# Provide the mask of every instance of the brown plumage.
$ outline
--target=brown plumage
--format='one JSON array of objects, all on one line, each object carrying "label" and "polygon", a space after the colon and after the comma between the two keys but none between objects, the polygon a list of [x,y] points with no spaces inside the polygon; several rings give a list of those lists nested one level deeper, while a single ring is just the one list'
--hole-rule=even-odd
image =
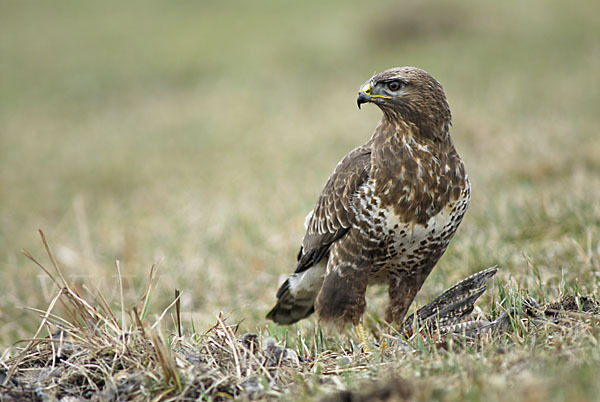
[{"label": "brown plumage", "polygon": [[348,322],[359,325],[366,306],[365,293],[368,284],[385,284],[389,286],[390,305],[386,320],[401,323],[411,303],[427,277],[445,250],[463,218],[470,196],[470,186],[464,165],[450,138],[451,114],[441,85],[428,72],[412,67],[390,69],[372,77],[359,91],[358,105],[368,102],[376,104],[383,111],[383,117],[368,142],[351,151],[341,160],[328,180],[313,210],[306,219],[306,231],[300,248],[295,272],[286,280],[277,293],[277,303],[266,317],[278,323],[291,324],[316,312],[321,320],[341,324]]}]

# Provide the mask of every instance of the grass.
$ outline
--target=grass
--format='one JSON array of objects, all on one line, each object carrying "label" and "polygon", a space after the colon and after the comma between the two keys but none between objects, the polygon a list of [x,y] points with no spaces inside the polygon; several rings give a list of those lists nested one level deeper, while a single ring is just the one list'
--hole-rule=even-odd
[{"label": "grass", "polygon": [[[56,259],[74,289],[98,289],[120,321],[121,304],[127,316],[143,295],[151,265],[158,265],[145,319],[152,324],[173,301],[173,290],[179,288],[184,335],[194,346],[222,312],[226,325],[239,326],[235,339],[248,332],[268,337],[302,355],[311,350],[317,362],[270,396],[292,395],[300,399],[318,398],[336,389],[360,389],[365,382],[392,372],[399,381],[379,382],[395,392],[409,389],[414,400],[501,400],[509,390],[516,400],[594,400],[600,371],[594,319],[556,327],[524,324],[478,346],[448,351],[422,345],[416,354],[396,352],[364,365],[360,354],[350,354],[349,369],[338,375],[322,375],[355,340],[352,333],[321,333],[314,318],[290,328],[279,328],[263,320],[279,283],[292,270],[305,216],[336,162],[350,149],[368,139],[380,115],[374,108],[355,109],[355,91],[373,72],[397,65],[416,65],[430,71],[444,84],[454,116],[453,139],[466,162],[473,186],[473,198],[466,217],[450,247],[415,302],[421,306],[450,285],[473,272],[496,264],[501,270],[478,304],[482,315],[494,318],[529,294],[542,306],[566,295],[599,295],[600,238],[598,109],[600,101],[598,4],[590,0],[572,3],[539,0],[493,4],[471,1],[450,5],[436,0],[400,6],[385,2],[304,2],[302,6],[266,1],[238,4],[233,9],[217,3],[161,5],[157,3],[87,4],[67,1],[44,5],[5,0],[0,15],[0,291],[0,341],[7,356],[15,356],[14,341],[31,338],[40,325],[39,313],[24,311],[25,307],[46,311],[56,294],[56,286],[20,250],[41,254],[36,230],[43,228],[52,244]],[[374,340],[382,338],[383,291],[374,289],[370,293],[366,322]],[[176,350],[174,319],[170,308],[157,327],[168,350]]]}]

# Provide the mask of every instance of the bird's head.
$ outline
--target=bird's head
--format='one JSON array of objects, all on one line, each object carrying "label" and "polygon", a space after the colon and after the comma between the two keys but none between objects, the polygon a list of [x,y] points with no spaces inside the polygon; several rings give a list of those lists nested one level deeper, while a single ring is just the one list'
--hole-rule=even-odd
[{"label": "bird's head", "polygon": [[447,134],[451,121],[451,113],[442,86],[435,78],[425,71],[414,67],[403,67],[390,69],[375,75],[364,84],[358,93],[357,103],[359,108],[364,103],[374,103],[382,110],[386,118],[392,122],[402,121],[417,127],[422,135],[437,137]]}]

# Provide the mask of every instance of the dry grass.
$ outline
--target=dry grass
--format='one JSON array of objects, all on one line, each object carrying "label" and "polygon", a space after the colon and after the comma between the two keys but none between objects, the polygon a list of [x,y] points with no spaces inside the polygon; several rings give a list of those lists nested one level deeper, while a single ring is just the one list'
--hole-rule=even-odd
[{"label": "dry grass", "polygon": [[[146,317],[149,297],[155,279],[153,266],[144,294],[136,306],[126,309],[121,297],[120,312],[114,311],[101,293],[86,286],[80,290],[64,275],[44,235],[40,232],[52,268],[46,267],[28,252],[22,252],[51,279],[56,288],[56,293],[46,311],[38,311],[41,321],[34,337],[20,341],[26,346],[6,351],[0,360],[0,397],[4,400],[63,400],[70,398],[92,400],[201,400],[305,398],[326,393],[326,400],[428,400],[436,395],[431,383],[404,379],[398,374],[400,364],[417,361],[432,355],[447,359],[462,355],[488,354],[491,347],[501,354],[531,339],[537,348],[578,349],[584,343],[597,344],[600,306],[593,297],[566,295],[559,301],[540,307],[532,298],[516,298],[505,295],[503,301],[509,307],[492,321],[493,314],[480,312],[476,320],[442,330],[427,325],[403,336],[392,330],[378,329],[384,335],[371,355],[351,345],[346,351],[339,341],[332,351],[325,344],[320,329],[311,339],[297,333],[295,350],[289,347],[287,339],[276,339],[261,333],[238,334],[239,325],[231,325],[219,314],[214,325],[204,332],[182,328],[179,306],[180,293],[176,290],[176,298],[152,325]],[[162,321],[173,307],[175,320],[167,337],[163,336]],[[355,386],[370,381],[366,388]]]},{"label": "dry grass", "polygon": [[[206,398],[227,399],[244,395],[248,397],[278,395],[304,371],[296,354],[291,350],[278,347],[273,339],[266,339],[254,334],[247,334],[238,339],[236,326],[227,324],[220,314],[216,324],[203,333],[194,333],[190,336],[171,335],[166,340],[159,326],[168,309],[151,325],[146,318],[146,308],[153,278],[151,272],[146,290],[138,305],[128,310],[121,309],[121,321],[101,293],[86,290],[87,299],[64,276],[42,233],[43,241],[53,266],[51,271],[26,252],[27,256],[47,274],[56,286],[57,292],[46,311],[39,311],[42,319],[38,330],[23,348],[16,348],[14,356],[4,355],[2,361],[2,387],[0,395],[3,399],[54,400],[70,396],[98,400],[146,399],[173,400]],[[45,330],[50,334],[45,337],[39,335]],[[176,326],[181,332],[181,322]]]},{"label": "dry grass", "polygon": [[[600,241],[600,149],[599,2],[590,0],[567,3],[557,0],[447,3],[435,0],[397,5],[385,1],[284,3],[267,0],[235,5],[201,2],[166,7],[158,3],[86,3],[64,0],[49,4],[5,1],[0,18],[0,343],[4,346],[3,363],[16,359],[27,343],[11,344],[34,336],[50,304],[55,304],[27,354],[46,353],[36,363],[69,369],[57,356],[61,333],[77,366],[88,364],[80,350],[102,345],[125,367],[146,366],[154,396],[170,389],[172,398],[194,380],[181,345],[199,353],[212,336],[227,354],[219,355],[234,374],[223,386],[227,394],[243,396],[242,382],[257,376],[261,396],[303,399],[319,398],[336,390],[371,392],[365,381],[384,392],[410,392],[414,400],[503,400],[509,391],[514,400],[585,400],[597,398],[600,368],[595,317],[578,313],[560,322],[524,316],[506,334],[454,349],[441,349],[417,338],[409,341],[416,352],[393,350],[366,359],[356,351],[353,332],[323,332],[314,318],[285,329],[263,320],[280,282],[291,272],[305,216],[339,157],[368,138],[380,116],[376,109],[355,110],[355,90],[371,73],[396,65],[416,65],[433,73],[444,84],[454,116],[453,138],[466,163],[473,186],[473,199],[460,230],[415,301],[420,307],[461,278],[493,265],[500,269],[474,313],[492,321],[532,297],[543,308],[567,295],[600,297]],[[239,340],[244,333],[258,334],[260,362],[265,356],[263,337],[273,338],[279,347],[292,349],[301,363],[274,383],[254,360],[246,365]],[[66,282],[50,267],[58,285],[20,253],[20,249],[39,250],[37,228],[47,231]],[[365,321],[372,341],[381,343],[391,331],[381,321],[386,291],[372,289]],[[138,317],[157,327],[144,336],[132,310],[140,302]],[[67,291],[55,298],[68,281],[70,290],[89,303],[78,307]],[[81,321],[96,309],[101,337],[93,338],[94,321]],[[95,359],[89,370],[109,370],[116,366]],[[102,384],[91,371],[88,378],[102,391],[115,385]],[[157,265],[148,293],[146,284],[151,264]],[[230,330],[214,324],[221,311]],[[174,299],[174,289],[180,289],[178,320]],[[131,380],[132,392],[143,392],[135,378]],[[221,372],[205,360],[211,376]],[[61,378],[49,376],[46,384],[58,384]]]}]

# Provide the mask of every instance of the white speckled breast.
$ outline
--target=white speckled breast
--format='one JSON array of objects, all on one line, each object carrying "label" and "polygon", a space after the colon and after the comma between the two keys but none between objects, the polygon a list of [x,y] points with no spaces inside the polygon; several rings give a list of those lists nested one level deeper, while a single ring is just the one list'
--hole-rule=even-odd
[{"label": "white speckled breast", "polygon": [[386,239],[380,258],[375,259],[370,283],[381,283],[391,271],[396,271],[400,274],[416,274],[423,265],[435,264],[444,252],[450,240],[455,233],[466,211],[470,198],[470,185],[467,180],[465,187],[462,191],[458,200],[452,201],[424,224],[401,222],[398,216],[394,214],[393,208],[379,208],[380,202],[378,198],[373,196],[369,185],[361,188],[365,196],[358,198],[360,203],[357,207],[357,215],[360,219],[360,224],[356,226],[363,236],[371,238],[379,237],[383,234]]},{"label": "white speckled breast", "polygon": [[465,214],[470,198],[470,186],[468,186],[463,190],[459,199],[450,203],[437,214],[431,217],[426,224],[400,224],[391,213],[386,221],[388,230],[395,227],[393,239],[389,244],[387,249],[389,261],[382,267],[384,271],[397,270],[412,274],[416,274],[421,266],[425,264],[435,264],[444,252]]}]

